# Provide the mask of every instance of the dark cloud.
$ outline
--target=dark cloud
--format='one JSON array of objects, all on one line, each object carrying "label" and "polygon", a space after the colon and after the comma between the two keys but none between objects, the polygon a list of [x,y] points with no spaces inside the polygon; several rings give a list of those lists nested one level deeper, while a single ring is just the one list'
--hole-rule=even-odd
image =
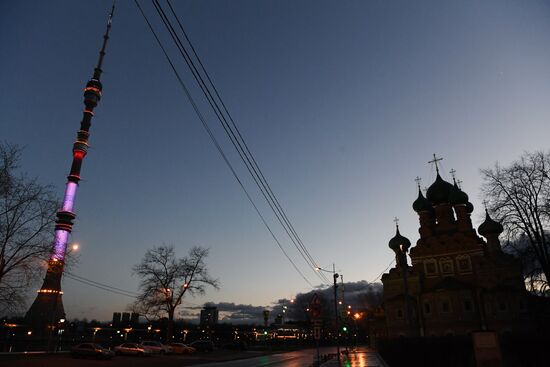
[{"label": "dark cloud", "polygon": [[[285,314],[286,320],[303,320],[307,318],[306,310],[309,306],[314,294],[317,294],[320,299],[324,315],[332,315],[334,304],[334,289],[331,287],[318,288],[309,292],[298,294],[292,303],[290,299],[281,299],[274,303],[273,310],[274,318],[277,314],[281,314],[286,305]],[[368,310],[380,306],[382,299],[382,283],[370,283],[363,280],[355,282],[348,282],[338,285],[337,297],[340,301],[343,297],[346,306],[351,305],[353,310]]]},{"label": "dark cloud", "polygon": [[217,307],[220,314],[220,319],[222,322],[243,323],[263,323],[263,311],[267,308],[263,306],[256,306],[248,304],[238,304],[225,302],[216,303],[210,302],[205,304],[205,306],[212,306]]},{"label": "dark cloud", "polygon": [[[263,324],[263,310],[270,310],[270,323],[273,322],[278,314],[285,314],[285,320],[304,320],[308,318],[306,310],[315,292],[321,300],[324,315],[333,315],[334,292],[332,287],[317,288],[307,293],[299,293],[292,303],[289,299],[279,299],[270,306],[256,306],[248,304],[239,304],[227,302],[213,303],[215,302],[207,302],[204,306],[218,307],[220,322],[256,324]],[[376,308],[381,304],[382,296],[382,283],[368,283],[367,281],[345,282],[343,287],[339,283],[338,292],[338,299],[342,299],[342,287],[344,291],[344,299],[346,306],[351,305],[354,310],[366,310]],[[184,318],[189,319],[193,316],[198,322],[199,312],[202,306],[187,307]]]}]

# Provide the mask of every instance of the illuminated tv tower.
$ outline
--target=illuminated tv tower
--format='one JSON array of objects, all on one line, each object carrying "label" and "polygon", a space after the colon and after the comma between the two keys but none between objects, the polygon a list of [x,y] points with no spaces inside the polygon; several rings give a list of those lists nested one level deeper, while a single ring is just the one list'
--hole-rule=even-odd
[{"label": "illuminated tv tower", "polygon": [[56,325],[60,320],[66,318],[62,301],[61,280],[65,263],[65,258],[69,236],[72,230],[73,222],[76,216],[74,212],[74,203],[79,182],[82,163],[87,153],[91,122],[94,115],[93,110],[101,99],[102,85],[100,81],[101,69],[110,32],[115,5],[114,4],[109,15],[105,34],[104,34],[102,47],[99,53],[99,58],[92,77],[88,82],[84,90],[84,108],[82,121],[73,148],[73,160],[65,191],[62,207],[57,211],[53,247],[43,284],[35,300],[26,314],[26,321],[34,326]]}]

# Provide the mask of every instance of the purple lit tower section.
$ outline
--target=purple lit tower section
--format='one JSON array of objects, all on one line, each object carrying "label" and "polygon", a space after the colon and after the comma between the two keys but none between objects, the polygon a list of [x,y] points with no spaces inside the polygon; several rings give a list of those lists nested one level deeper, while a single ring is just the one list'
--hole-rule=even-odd
[{"label": "purple lit tower section", "polygon": [[48,262],[48,267],[43,284],[35,300],[26,315],[26,322],[34,326],[55,328],[60,320],[65,319],[65,314],[62,300],[61,281],[65,263],[65,258],[69,236],[72,230],[73,222],[76,216],[74,212],[74,205],[79,182],[82,163],[87,153],[91,122],[94,110],[101,98],[102,86],[100,81],[101,69],[110,32],[114,8],[114,3],[108,18],[106,31],[103,37],[103,42],[93,76],[88,82],[84,90],[84,108],[82,121],[73,148],[73,160],[65,191],[62,207],[57,211],[52,253]]}]

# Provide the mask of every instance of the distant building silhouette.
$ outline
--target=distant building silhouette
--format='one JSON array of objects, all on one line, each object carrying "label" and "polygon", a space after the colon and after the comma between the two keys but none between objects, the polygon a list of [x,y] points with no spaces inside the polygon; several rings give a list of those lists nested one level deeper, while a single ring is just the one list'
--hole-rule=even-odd
[{"label": "distant building silhouette", "polygon": [[211,306],[206,306],[201,310],[200,315],[200,325],[203,326],[213,326],[217,324],[218,322],[218,318],[219,316],[217,307]]},{"label": "distant building silhouette", "polygon": [[478,228],[478,232],[473,228],[470,216],[474,209],[466,194],[457,186],[442,179],[438,170],[435,182],[428,189],[425,197],[419,187],[418,197],[413,204],[413,208],[418,215],[420,224],[419,231],[420,237],[410,251],[412,266],[407,263],[407,252],[412,243],[402,235],[396,222],[396,234],[389,242],[389,247],[395,252],[396,266],[382,276],[384,291],[384,311],[387,336],[431,336],[464,335],[476,330],[494,330],[500,333],[530,331],[534,325],[534,318],[529,314],[531,297],[526,290],[519,260],[513,256],[502,251],[499,236],[503,231],[502,225],[491,218],[487,212],[485,220]]},{"label": "distant building silhouette", "polygon": [[123,312],[121,316],[121,325],[125,327],[130,325],[130,313],[128,312]]},{"label": "distant building silhouette", "polygon": [[139,319],[140,315],[139,313],[131,312],[133,313],[125,312],[113,312],[112,325],[114,327],[137,327],[139,324]]},{"label": "distant building silhouette", "polygon": [[119,312],[114,312],[113,315],[112,323],[114,327],[118,327],[120,325],[121,321],[121,313]]}]

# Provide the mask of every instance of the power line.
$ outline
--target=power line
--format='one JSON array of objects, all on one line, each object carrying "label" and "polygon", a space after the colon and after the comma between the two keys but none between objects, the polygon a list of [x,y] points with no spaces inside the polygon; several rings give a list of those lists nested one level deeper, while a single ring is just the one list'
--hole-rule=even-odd
[{"label": "power line", "polygon": [[393,259],[389,264],[377,277],[373,279],[370,283],[374,283],[375,282],[392,266],[395,261],[395,259]]},{"label": "power line", "polygon": [[137,297],[138,293],[137,292],[129,291],[102,283],[88,279],[84,277],[75,274],[67,271],[65,271],[65,274],[67,274],[74,278],[76,278],[83,281],[90,282],[103,287],[110,288],[117,291],[124,292],[130,294],[135,294]]},{"label": "power line", "polygon": [[137,0],[134,0],[135,3],[162,51],[176,77],[186,96],[200,120],[209,137],[236,180],[263,223],[287,259],[304,280],[312,287],[313,287],[312,283],[307,279],[287,253],[273,232],[245,187],[213,133],[190,93],[186,85],[179,74],[166,50]]},{"label": "power line", "polygon": [[262,183],[259,181],[257,173],[251,164],[249,158],[244,152],[241,144],[238,140],[228,124],[223,114],[194,64],[165,13],[157,0],[152,2],[162,21],[179,51],[189,68],[215,114],[223,129],[233,145],[251,176],[273,212],[282,226],[304,258],[304,254],[300,250],[284,224],[273,206],[273,204],[262,187]]},{"label": "power line", "polygon": [[[157,0],[153,0],[153,4],[164,25],[203,93],[229,139],[236,150],[252,178],[279,222],[306,263],[313,269],[315,273],[324,282],[327,278],[315,271],[316,263],[296,232],[268,184],[256,161],[247,146],[234,121],[228,112],[227,113],[230,121],[232,121],[233,128],[228,122],[224,114],[186,49],[166,14]],[[168,2],[175,18],[183,31],[183,28],[170,3]],[[227,109],[221,100],[219,93],[215,93],[226,111]],[[213,88],[217,91],[208,75],[206,76]],[[199,59],[200,64],[203,69],[203,73],[207,73]],[[188,43],[190,43],[189,38],[187,37]],[[196,59],[198,57],[195,52]]]},{"label": "power line", "polygon": [[[213,90],[215,95],[220,103],[239,138],[236,142],[242,142],[242,147],[239,143],[240,148],[244,147],[246,155],[252,160],[251,166],[256,173],[259,174],[260,181],[273,201],[277,210],[281,215],[283,219],[290,229],[304,253],[309,260],[313,268],[317,268],[317,263],[311,255],[290,221],[276,196],[270,186],[262,171],[242,135],[239,129],[219,93],[208,72],[204,66],[189,37],[188,36],[179,18],[171,4],[170,0],[166,0],[168,5],[194,55]],[[318,275],[324,278],[323,281],[329,282],[325,275],[321,273]],[[196,71],[195,67],[191,60],[191,63]],[[247,160],[250,164],[250,160],[247,157]],[[216,105],[218,110],[219,112],[219,106]],[[211,96],[211,92],[207,94]]]},{"label": "power line", "polygon": [[92,282],[74,277],[71,275],[65,272],[64,276],[75,281],[106,291],[116,294],[124,296],[135,299],[137,296],[129,294],[125,292],[121,292],[116,290],[105,287],[95,284]]},{"label": "power line", "polygon": [[[90,286],[106,291],[117,294],[136,299],[139,295],[139,293],[122,289],[117,287],[112,286],[89,279],[75,274],[67,271],[65,271],[63,276],[70,278],[70,279],[81,283]],[[186,301],[185,303],[193,307],[201,307],[203,306],[190,302]]]}]

